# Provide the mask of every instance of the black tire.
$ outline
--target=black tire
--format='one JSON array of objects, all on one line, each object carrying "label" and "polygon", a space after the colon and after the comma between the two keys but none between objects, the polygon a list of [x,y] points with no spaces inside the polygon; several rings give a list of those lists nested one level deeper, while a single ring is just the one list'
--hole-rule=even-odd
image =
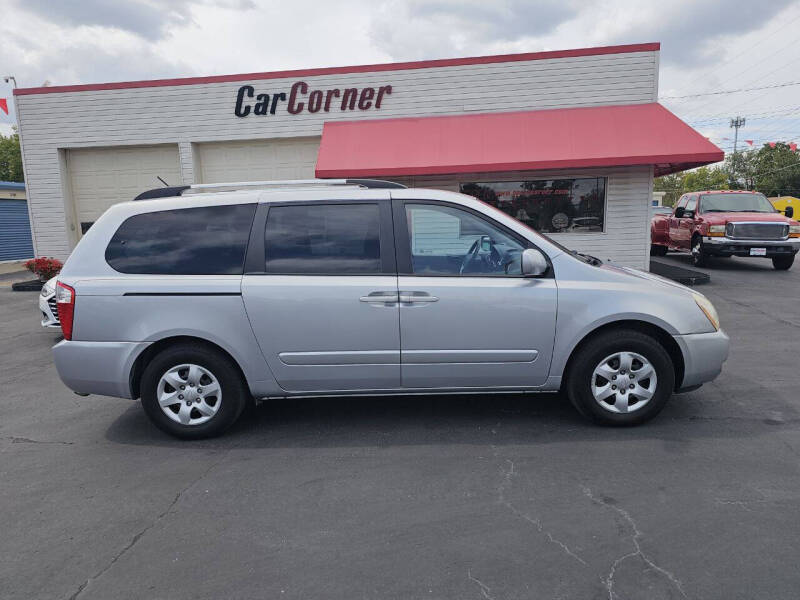
[{"label": "black tire", "polygon": [[[158,428],[169,434],[182,439],[200,439],[213,437],[219,435],[236,422],[243,410],[250,395],[242,375],[237,366],[229,357],[209,346],[198,344],[181,343],[167,348],[157,354],[148,364],[143,373],[141,381],[141,396],[143,408],[150,419]],[[218,380],[221,391],[220,405],[216,413],[206,422],[194,425],[185,425],[177,422],[168,417],[158,404],[157,392],[160,379],[170,369],[187,363],[197,365],[211,372]]]},{"label": "black tire", "polygon": [[668,249],[666,246],[658,245],[651,244],[650,253],[651,256],[666,256]]},{"label": "black tire", "polygon": [[[669,354],[659,342],[651,336],[635,330],[615,329],[597,335],[581,346],[570,361],[565,387],[568,397],[579,413],[599,424],[614,426],[629,426],[641,424],[653,418],[661,411],[674,390],[675,384],[675,373],[673,364]],[[639,409],[635,408],[635,402],[628,413],[617,413],[600,405],[593,395],[592,390],[594,370],[604,359],[615,352],[632,352],[640,355],[648,360],[655,370],[657,379],[656,388],[651,399]]]},{"label": "black tire", "polygon": [[773,267],[777,270],[786,270],[790,269],[794,261],[795,255],[793,254],[788,256],[773,257],[772,259]]},{"label": "black tire", "polygon": [[707,255],[703,247],[702,238],[696,235],[692,240],[691,248],[692,264],[697,267],[704,267],[708,265]]}]

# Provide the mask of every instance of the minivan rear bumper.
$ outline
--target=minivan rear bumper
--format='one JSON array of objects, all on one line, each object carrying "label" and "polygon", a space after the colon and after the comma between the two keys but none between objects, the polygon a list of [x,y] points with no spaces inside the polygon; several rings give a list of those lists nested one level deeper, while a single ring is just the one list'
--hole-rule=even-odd
[{"label": "minivan rear bumper", "polygon": [[679,387],[679,391],[686,388],[693,388],[714,379],[720,374],[723,364],[728,357],[729,349],[729,338],[723,331],[719,330],[711,333],[691,334],[674,336],[682,351],[684,358],[684,375]]},{"label": "minivan rear bumper", "polygon": [[133,364],[137,356],[148,346],[150,342],[92,342],[63,340],[53,347],[54,362],[59,376],[66,386],[79,394],[94,394],[125,398],[132,398],[129,382],[129,378]]}]

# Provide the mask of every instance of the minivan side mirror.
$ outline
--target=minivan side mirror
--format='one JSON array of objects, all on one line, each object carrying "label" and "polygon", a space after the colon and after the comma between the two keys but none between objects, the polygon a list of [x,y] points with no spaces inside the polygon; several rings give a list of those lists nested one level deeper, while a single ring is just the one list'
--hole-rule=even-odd
[{"label": "minivan side mirror", "polygon": [[548,270],[548,264],[546,259],[542,252],[538,249],[528,248],[523,251],[522,256],[522,275],[528,277],[535,277],[543,275]]},{"label": "minivan side mirror", "polygon": [[786,217],[791,218],[794,216],[794,211],[792,206],[787,206],[785,210],[785,215]]},{"label": "minivan side mirror", "polygon": [[677,207],[674,212],[674,217],[677,218],[683,218],[683,217],[685,213],[685,208],[683,207]]}]

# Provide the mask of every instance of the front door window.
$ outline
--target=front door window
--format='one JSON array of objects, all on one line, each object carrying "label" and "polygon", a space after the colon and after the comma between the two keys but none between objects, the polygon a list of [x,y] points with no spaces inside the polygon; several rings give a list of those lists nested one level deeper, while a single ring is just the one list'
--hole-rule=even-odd
[{"label": "front door window", "polygon": [[412,268],[415,275],[452,276],[521,276],[521,253],[524,248],[518,241],[486,221],[466,211],[449,207],[427,204],[406,204],[406,211]]}]

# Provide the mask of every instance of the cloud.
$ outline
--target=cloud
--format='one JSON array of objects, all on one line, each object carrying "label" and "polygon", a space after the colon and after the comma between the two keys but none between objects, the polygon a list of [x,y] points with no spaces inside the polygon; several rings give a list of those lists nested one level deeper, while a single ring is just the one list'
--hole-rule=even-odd
[{"label": "cloud", "polygon": [[202,4],[212,4],[220,7],[238,10],[250,10],[256,7],[253,0],[223,0],[219,1],[161,0],[68,0],[17,0],[17,7],[52,23],[75,27],[92,26],[122,30],[152,41],[162,39],[172,28],[184,26],[191,22],[193,5]]},{"label": "cloud", "polygon": [[45,35],[40,38],[28,38],[37,41],[23,46],[16,43],[15,35],[0,32],[0,53],[4,58],[4,70],[16,76],[19,87],[36,87],[48,82],[52,85],[157,78],[192,74],[193,68],[190,64],[162,56],[147,42],[126,34],[120,34],[112,43],[102,37],[92,39],[91,34],[73,40]]},{"label": "cloud", "polygon": [[638,22],[633,22],[628,30],[620,32],[612,39],[616,43],[625,43],[634,35],[644,39],[662,41],[662,58],[663,62],[692,67],[716,62],[724,56],[726,45],[720,41],[731,36],[741,35],[757,30],[777,14],[792,4],[794,0],[774,0],[764,3],[756,3],[751,0],[706,0],[702,2],[693,1],[682,3],[658,3],[658,10],[642,13],[643,18]]},{"label": "cloud", "polygon": [[504,0],[493,2],[482,0],[437,0],[428,2],[419,0],[388,0],[378,5],[370,29],[370,38],[376,47],[396,58],[401,60],[481,54],[480,48],[532,38],[547,33],[575,16],[578,10],[563,0],[541,0],[537,2],[522,0]]}]

